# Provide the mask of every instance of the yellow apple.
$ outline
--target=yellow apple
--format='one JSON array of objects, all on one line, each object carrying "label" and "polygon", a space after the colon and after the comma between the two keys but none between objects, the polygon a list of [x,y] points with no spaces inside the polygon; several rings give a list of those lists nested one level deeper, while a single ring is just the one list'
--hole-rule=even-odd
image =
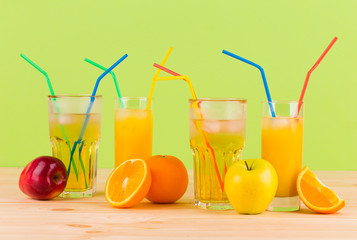
[{"label": "yellow apple", "polygon": [[236,211],[241,214],[258,214],[264,212],[274,198],[278,184],[278,179],[277,174],[273,166],[268,161],[261,159],[248,159],[246,160],[241,160],[233,164],[228,170],[226,175],[224,184],[226,193],[231,204]]}]

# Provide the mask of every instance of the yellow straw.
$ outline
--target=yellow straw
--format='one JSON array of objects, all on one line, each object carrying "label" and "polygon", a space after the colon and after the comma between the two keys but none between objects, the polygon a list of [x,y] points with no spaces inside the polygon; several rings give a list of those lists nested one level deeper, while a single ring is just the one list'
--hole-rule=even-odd
[{"label": "yellow straw", "polygon": [[175,76],[161,77],[157,77],[156,80],[157,81],[175,80],[183,80],[188,83],[189,88],[191,93],[192,98],[196,100],[197,98],[191,81],[189,77],[184,75],[179,75],[181,76]]},{"label": "yellow straw", "polygon": [[[192,98],[192,99],[196,100],[197,98],[193,87],[192,82],[188,76],[184,75],[176,76],[158,77],[159,73],[160,73],[161,69],[158,68],[154,75],[149,95],[147,109],[149,110],[150,108],[153,94],[156,81],[182,80],[184,80],[188,84]],[[213,149],[209,144],[201,128],[197,126],[197,123],[195,123],[197,129],[203,140],[203,144],[205,148],[210,150],[209,153],[213,162],[218,180],[221,188],[222,192],[224,191],[224,185],[219,172],[214,153]],[[161,64],[162,68],[163,67],[167,60],[170,54],[173,49],[171,46],[168,51]],[[202,119],[202,115],[199,109],[197,101],[195,101],[194,109],[195,109],[197,116],[198,114],[199,119]]]},{"label": "yellow straw", "polygon": [[[153,94],[156,80],[156,79],[158,76],[161,70],[162,69],[157,69],[157,70],[154,75],[150,91],[148,100],[147,109],[148,110],[150,110]],[[173,49],[173,47],[170,47],[161,64],[161,66],[165,66],[164,65],[166,62]]]}]

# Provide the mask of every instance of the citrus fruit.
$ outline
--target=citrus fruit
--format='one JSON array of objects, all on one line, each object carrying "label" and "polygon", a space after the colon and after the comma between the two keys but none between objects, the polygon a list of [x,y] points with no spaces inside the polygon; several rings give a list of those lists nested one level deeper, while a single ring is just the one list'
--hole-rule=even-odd
[{"label": "citrus fruit", "polygon": [[145,160],[151,172],[152,180],[151,186],[146,198],[151,201],[157,203],[171,203],[176,201],[181,198],[186,191],[188,183],[188,176],[187,171],[183,163],[177,158],[172,156],[166,155],[155,155]]},{"label": "citrus fruit", "polygon": [[342,209],[345,205],[345,201],[339,197],[336,193],[326,186],[318,179],[314,173],[309,170],[306,165],[299,174],[297,180],[297,189],[299,196],[306,206],[312,210],[321,213],[334,213]]},{"label": "citrus fruit", "polygon": [[151,182],[151,174],[149,169],[145,161],[141,159],[132,159],[124,162],[114,169],[107,180],[105,188],[105,195],[106,199],[112,206],[122,208],[126,208],[131,207],[135,205],[144,199],[149,190]]}]

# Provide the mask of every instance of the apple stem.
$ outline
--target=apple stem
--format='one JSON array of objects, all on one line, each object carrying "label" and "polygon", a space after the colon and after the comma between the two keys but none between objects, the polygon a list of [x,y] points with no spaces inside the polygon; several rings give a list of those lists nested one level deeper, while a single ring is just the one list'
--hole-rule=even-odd
[{"label": "apple stem", "polygon": [[247,170],[251,170],[248,166],[247,162],[245,161],[244,161],[247,168]]}]

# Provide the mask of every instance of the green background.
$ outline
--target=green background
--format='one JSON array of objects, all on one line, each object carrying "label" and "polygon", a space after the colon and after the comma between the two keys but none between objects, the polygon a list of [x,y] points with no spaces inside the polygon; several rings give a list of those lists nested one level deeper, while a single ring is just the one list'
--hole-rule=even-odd
[{"label": "green background", "polygon": [[[56,94],[88,94],[92,92],[95,81],[102,71],[82,61],[86,57],[108,67],[126,53],[130,56],[115,70],[123,96],[147,96],[154,72],[153,62],[160,63],[170,46],[175,47],[165,66],[190,77],[199,97],[236,97],[248,99],[247,135],[243,158],[260,158],[260,134],[261,102],[266,98],[259,70],[220,53],[224,48],[259,64],[265,69],[273,100],[298,100],[306,74],[335,35],[340,38],[312,75],[305,97],[304,164],[315,170],[357,170],[357,161],[355,151],[357,139],[357,123],[356,96],[357,78],[356,64],[357,48],[356,15],[357,1],[308,0],[294,1],[287,0],[261,1],[255,0],[209,1],[205,0],[157,1],[132,1],[104,0],[100,1],[68,0],[20,0],[16,1],[2,1],[0,9],[0,77],[1,81],[0,94],[1,123],[0,166],[23,166],[37,156],[51,154],[48,129],[47,98],[49,91],[43,76],[19,56],[22,52],[42,67],[49,73]],[[190,96],[187,86],[183,81],[159,82],[154,93],[154,136],[153,153],[174,155],[181,159],[188,168],[192,168],[192,157],[189,149],[188,128],[188,105],[187,100]],[[99,151],[98,167],[114,167],[114,99],[116,95],[112,79],[108,76],[101,82],[98,93],[104,95],[103,104],[102,135]]]}]

